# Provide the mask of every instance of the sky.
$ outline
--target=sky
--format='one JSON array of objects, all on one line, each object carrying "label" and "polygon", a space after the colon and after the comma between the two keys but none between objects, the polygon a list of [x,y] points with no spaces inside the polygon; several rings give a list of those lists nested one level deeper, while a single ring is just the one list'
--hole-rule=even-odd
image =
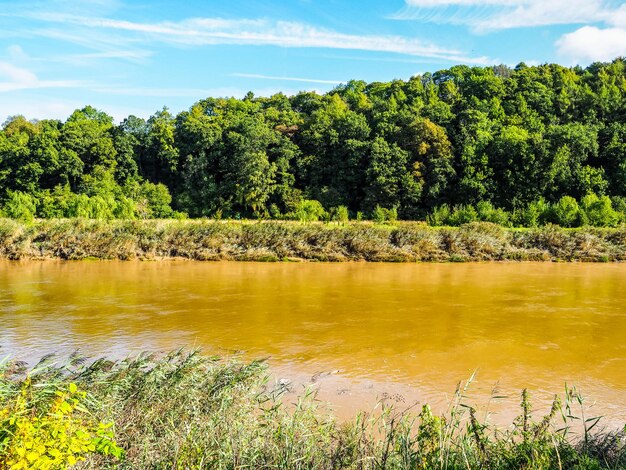
[{"label": "sky", "polygon": [[289,95],[305,89],[325,92],[348,80],[387,81],[445,69],[457,64],[478,65],[559,63],[565,65],[585,65],[626,55],[626,2],[611,0],[288,0],[151,0],[0,0],[0,124],[9,116],[21,114],[30,119],[66,119],[73,110],[89,104],[112,115],[118,121],[131,114],[147,117],[165,106],[175,113],[189,108],[194,102],[209,96],[243,96],[249,91],[265,96],[281,91]]}]

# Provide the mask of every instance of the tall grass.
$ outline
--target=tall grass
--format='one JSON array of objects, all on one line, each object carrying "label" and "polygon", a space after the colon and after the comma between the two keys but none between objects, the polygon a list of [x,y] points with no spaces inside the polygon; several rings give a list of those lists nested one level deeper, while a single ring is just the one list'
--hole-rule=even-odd
[{"label": "tall grass", "polygon": [[626,468],[625,432],[601,432],[598,418],[585,416],[584,401],[575,389],[568,389],[564,397],[556,398],[549,414],[534,420],[528,392],[523,392],[519,417],[505,430],[478,420],[474,409],[466,403],[466,392],[470,381],[459,386],[444,416],[436,416],[428,406],[400,410],[381,402],[373,412],[360,414],[351,421],[340,424],[317,400],[313,393],[305,393],[294,405],[281,401],[281,388],[272,387],[266,378],[266,367],[262,362],[240,363],[202,356],[197,352],[177,351],[161,357],[145,354],[119,361],[102,359],[87,363],[77,355],[58,365],[49,356],[29,372],[22,364],[5,362],[0,367],[0,408],[18,392],[28,374],[40,402],[48,401],[58,387],[71,382],[88,392],[88,408],[99,421],[114,421],[116,442],[125,450],[123,460],[95,455],[78,464],[78,468],[172,468],[399,469],[418,468],[459,469],[476,468],[535,469],[562,468],[591,469],[604,468],[613,469]]},{"label": "tall grass", "polygon": [[541,261],[555,260],[578,261],[626,261],[626,228],[605,229],[597,228],[565,229],[553,226],[530,229],[508,229],[488,222],[476,222],[457,227],[430,227],[416,222],[397,222],[391,225],[375,224],[371,222],[325,223],[226,221],[193,220],[105,221],[78,219],[42,220],[27,224],[0,218],[0,259],[59,259],[74,260],[91,258],[104,259],[169,259],[267,261],[294,260],[341,261],[387,261],[400,262],[433,261],[437,262],[456,261],[524,260]]}]

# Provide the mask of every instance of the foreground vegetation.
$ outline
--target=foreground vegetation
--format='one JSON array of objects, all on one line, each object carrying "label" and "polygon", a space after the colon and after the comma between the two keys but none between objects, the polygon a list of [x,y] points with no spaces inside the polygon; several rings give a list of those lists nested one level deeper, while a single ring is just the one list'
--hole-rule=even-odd
[{"label": "foreground vegetation", "polygon": [[[568,68],[557,65],[478,67],[461,66],[387,83],[351,81],[325,94],[304,91],[293,96],[254,97],[251,93],[243,99],[206,98],[175,116],[164,108],[145,120],[132,115],[115,125],[111,116],[88,106],[75,112],[64,122],[55,120],[29,121],[19,115],[9,119],[0,130],[0,214],[16,219],[78,217],[104,219],[127,219],[199,217],[298,219],[303,214],[344,214],[354,218],[377,218],[382,211],[392,211],[402,220],[424,220],[430,213],[446,219],[445,209],[460,208],[464,220],[485,203],[508,213],[508,224],[530,226],[541,220],[566,226],[592,225],[614,226],[626,211],[626,62],[623,58],[582,68]],[[546,205],[553,205],[555,209],[541,215]]]},{"label": "foreground vegetation", "polygon": [[[466,386],[459,387],[444,417],[435,415],[427,405],[420,410],[400,410],[382,401],[374,412],[362,414],[347,423],[338,423],[310,392],[290,405],[280,401],[285,388],[269,386],[263,363],[242,364],[179,351],[160,358],[147,354],[116,362],[102,359],[90,363],[75,355],[66,364],[54,364],[49,356],[28,372],[21,363],[0,362],[0,468],[64,468],[75,461],[77,468],[118,468],[122,469],[179,468],[399,469],[410,468],[577,469],[626,468],[626,437],[623,431],[607,432],[598,425],[600,418],[585,416],[584,400],[573,388],[561,399],[556,397],[548,415],[534,419],[527,391],[522,394],[520,416],[505,430],[478,420],[476,411],[466,404]],[[87,444],[68,447],[66,442],[79,437]],[[26,417],[31,424],[26,433],[18,426]],[[62,414],[48,411],[56,407],[65,409]],[[58,405],[70,401],[73,405]]]},{"label": "foreground vegetation", "polygon": [[64,219],[42,220],[27,224],[8,219],[0,219],[0,258],[15,260],[24,259],[61,259],[65,260],[96,259],[144,260],[178,258],[196,260],[285,261],[309,260],[322,261],[377,261],[400,262],[431,261],[445,262],[507,260],[549,261],[553,260],[606,262],[626,260],[626,228],[591,228],[565,229],[553,225],[530,229],[512,229],[486,222],[475,222],[456,227],[434,227],[412,222],[377,224],[371,222],[327,223],[270,222],[193,220],[103,221],[83,219]]}]

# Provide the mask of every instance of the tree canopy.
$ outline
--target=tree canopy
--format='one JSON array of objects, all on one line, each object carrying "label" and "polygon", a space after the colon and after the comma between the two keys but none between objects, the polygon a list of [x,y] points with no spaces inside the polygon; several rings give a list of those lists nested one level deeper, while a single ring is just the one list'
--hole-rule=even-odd
[{"label": "tree canopy", "polygon": [[323,95],[312,92],[264,97],[206,98],[175,116],[164,108],[146,120],[131,115],[118,124],[105,113],[88,106],[73,113],[65,122],[54,120],[29,121],[20,115],[7,119],[0,132],[0,206],[5,216],[123,218],[175,217],[298,218],[304,208],[319,207],[323,213],[376,216],[386,209],[404,219],[452,220],[450,214],[484,213],[485,208],[504,211],[524,226],[540,211],[544,220],[566,224],[615,224],[615,218],[597,213],[624,209],[626,201],[626,60],[572,68],[551,64],[531,67],[521,64],[514,68],[456,66],[439,72],[384,83],[351,81]]}]

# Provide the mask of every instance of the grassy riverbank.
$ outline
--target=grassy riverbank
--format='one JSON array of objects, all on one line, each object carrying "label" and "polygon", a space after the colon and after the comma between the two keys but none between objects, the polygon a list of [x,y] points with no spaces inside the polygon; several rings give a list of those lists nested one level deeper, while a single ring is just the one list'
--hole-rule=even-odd
[{"label": "grassy riverbank", "polygon": [[[572,389],[562,400],[556,398],[550,414],[533,419],[530,401],[526,393],[522,394],[520,416],[505,430],[477,420],[474,410],[465,403],[463,387],[456,392],[446,416],[435,416],[428,407],[400,412],[382,403],[373,413],[360,415],[352,421],[340,424],[309,394],[294,404],[281,404],[281,387],[268,385],[264,364],[256,362],[247,364],[228,362],[194,353],[176,352],[162,358],[146,355],[118,362],[100,360],[87,364],[75,356],[64,365],[54,365],[49,357],[29,372],[19,363],[0,362],[0,468],[11,468],[7,463],[23,460],[28,469],[58,453],[52,449],[62,447],[66,434],[96,443],[73,451],[79,468],[321,468],[388,469],[403,468],[574,468],[579,469],[626,468],[626,450],[623,432],[601,432],[596,418],[579,419],[584,413],[579,395]],[[60,400],[74,404],[64,412],[55,414],[42,412],[60,404]],[[96,430],[75,433],[80,426]],[[581,433],[574,433],[571,426],[585,430]],[[28,418],[28,425],[18,425]]]},{"label": "grassy riverbank", "polygon": [[473,223],[458,227],[430,227],[419,223],[401,222],[390,225],[375,224],[371,222],[329,223],[270,222],[190,220],[104,221],[81,219],[40,220],[27,224],[0,218],[0,259],[63,259],[67,260],[94,259],[159,259],[178,258],[201,260],[277,261],[284,260],[413,262],[418,261],[446,262],[506,260],[551,261],[555,260],[604,262],[626,260],[626,228],[590,228],[568,229],[552,226],[530,229],[510,229],[489,223]]}]

